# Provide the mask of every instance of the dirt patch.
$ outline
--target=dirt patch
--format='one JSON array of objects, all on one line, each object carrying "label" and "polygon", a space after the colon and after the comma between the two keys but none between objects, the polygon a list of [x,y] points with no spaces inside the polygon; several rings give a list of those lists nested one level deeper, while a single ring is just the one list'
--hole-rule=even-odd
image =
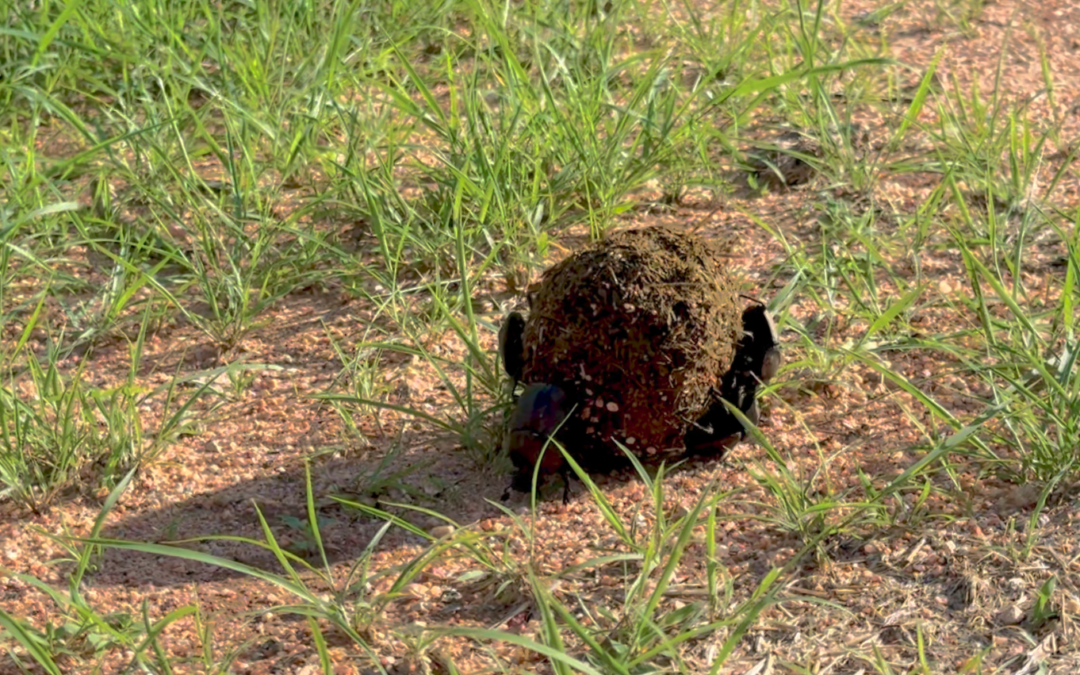
[{"label": "dirt patch", "polygon": [[641,457],[655,457],[683,447],[683,438],[690,425],[707,410],[723,373],[729,368],[740,333],[740,309],[733,276],[720,247],[683,232],[663,226],[621,232],[565,260],[547,271],[530,299],[531,312],[525,330],[524,382],[544,382],[561,386],[578,406],[564,428],[571,451],[588,465],[598,466],[623,455],[613,441],[623,443]]}]

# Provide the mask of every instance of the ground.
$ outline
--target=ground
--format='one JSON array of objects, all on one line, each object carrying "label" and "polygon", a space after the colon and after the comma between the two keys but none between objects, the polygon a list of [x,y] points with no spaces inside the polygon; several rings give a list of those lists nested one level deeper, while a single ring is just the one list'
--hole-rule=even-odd
[{"label": "ground", "polygon": [[[269,365],[235,387],[223,381],[224,398],[135,477],[109,515],[99,537],[139,542],[174,542],[212,535],[225,537],[179,544],[268,574],[112,547],[95,556],[81,590],[97,612],[153,621],[196,602],[200,615],[171,622],[158,643],[180,672],[205,672],[236,650],[232,673],[312,673],[321,668],[311,623],[301,616],[269,609],[306,602],[318,604],[342,592],[367,651],[350,636],[321,623],[333,672],[453,672],[552,672],[546,658],[514,643],[424,632],[442,626],[497,629],[541,641],[546,631],[536,588],[559,598],[580,621],[615,631],[643,564],[581,482],[574,482],[572,501],[541,500],[532,511],[521,495],[500,506],[509,471],[463,447],[460,437],[391,408],[362,408],[352,431],[322,394],[342,391],[340,345],[359,345],[384,317],[374,302],[335,288],[289,293],[264,310],[258,326],[227,350],[183,318],[165,322],[146,337],[138,380],[150,388],[180,377],[207,378],[216,367],[238,362]],[[703,610],[716,625],[684,644],[672,671],[707,672],[737,627],[726,622],[782,567],[769,604],[745,628],[719,673],[979,672],[1068,673],[1080,671],[1080,513],[1076,484],[1059,483],[1044,505],[1043,484],[1010,479],[973,454],[938,455],[923,467],[929,451],[980,416],[993,393],[960,356],[911,342],[882,356],[895,378],[851,353],[874,328],[818,296],[793,298],[783,310],[784,369],[762,399],[764,443],[744,442],[721,462],[700,461],[678,467],[665,476],[659,511],[647,483],[630,471],[593,479],[637,544],[690,514],[703,496],[722,494],[711,522],[704,511],[660,600],[660,615],[672,616],[710,594],[710,569],[718,575],[724,605]],[[1072,156],[1080,127],[1080,8],[1071,2],[985,2],[975,19],[958,24],[937,19],[946,3],[911,3],[865,30],[887,33],[888,56],[910,66],[912,87],[937,58],[937,80],[959,91],[993,91],[996,68],[1009,101],[1029,100],[1028,117],[1060,119],[1059,146],[1043,148],[1030,185],[1056,184],[1037,207],[1069,213],[1080,205],[1080,180]],[[618,228],[667,224],[732,242],[731,263],[752,293],[767,300],[783,292],[793,277],[793,265],[819,245],[826,194],[834,194],[819,176],[791,190],[736,190],[715,197],[690,193],[678,204],[650,201],[618,217]],[[65,614],[29,577],[63,589],[73,569],[63,536],[88,536],[109,490],[74,490],[35,512],[14,501],[0,501],[0,607],[40,628]],[[873,291],[886,308],[917,286],[924,295],[909,325],[934,336],[962,332],[980,324],[964,255],[943,235],[916,259],[879,250],[891,267]],[[881,214],[882,241],[895,242],[902,220],[933,200],[942,175],[897,169],[917,145],[887,149],[895,121],[868,117],[863,121],[883,170],[867,199]],[[375,393],[391,405],[454,416],[452,393],[425,360],[385,350],[376,360]],[[1058,237],[1029,244],[1022,267],[1005,273],[1034,307],[1053,307],[1062,293],[1067,245]],[[125,381],[130,365],[129,342],[115,337],[59,364],[68,371],[84,364],[97,387]],[[481,345],[491,354],[503,309],[521,303],[522,292],[494,274],[476,290]],[[312,595],[297,592],[273,551],[234,538],[265,540],[260,516],[282,547],[313,564],[297,574]],[[64,656],[64,672],[120,672],[132,653],[106,650],[103,654]],[[433,354],[459,363],[468,356],[458,335],[449,331],[424,345]],[[920,477],[869,511],[859,507],[915,466]],[[383,528],[385,520],[335,501],[332,496],[393,513],[416,526]],[[307,523],[307,471],[327,562],[320,559]],[[564,232],[546,264],[561,258],[588,234],[583,228]],[[880,4],[848,1],[835,10],[853,24]],[[156,428],[166,410],[160,397],[143,409],[145,428]],[[764,476],[786,473],[798,490],[771,489]],[[807,352],[807,340],[832,356],[829,364]],[[820,539],[816,534],[850,516],[854,521]],[[1046,91],[1040,48],[1056,85]],[[932,128],[940,110],[924,109],[922,124]],[[932,415],[919,391],[948,412]],[[567,652],[582,659],[584,644],[570,641]],[[9,346],[21,338],[21,328],[4,332]],[[30,345],[44,348],[45,335],[31,335]],[[706,533],[716,529],[711,561]],[[374,245],[361,233],[358,249]]]}]

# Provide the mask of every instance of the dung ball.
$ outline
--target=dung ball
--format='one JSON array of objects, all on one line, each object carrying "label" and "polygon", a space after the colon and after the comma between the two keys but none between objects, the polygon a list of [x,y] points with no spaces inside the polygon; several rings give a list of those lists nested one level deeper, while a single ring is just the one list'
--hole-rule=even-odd
[{"label": "dung ball", "polygon": [[524,350],[521,380],[556,385],[566,393],[568,414],[560,435],[577,460],[589,467],[601,467],[623,457],[619,442],[641,457],[652,459],[683,451],[685,434],[714,401],[711,392],[719,389],[722,375],[729,369],[741,331],[740,311],[735,280],[728,268],[724,251],[714,244],[686,232],[663,226],[618,232],[548,269],[529,298],[530,312],[523,333]]}]

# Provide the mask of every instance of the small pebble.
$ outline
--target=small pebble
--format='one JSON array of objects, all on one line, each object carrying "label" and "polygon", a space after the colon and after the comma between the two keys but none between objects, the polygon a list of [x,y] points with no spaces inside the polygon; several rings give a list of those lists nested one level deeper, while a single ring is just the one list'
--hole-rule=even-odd
[{"label": "small pebble", "polygon": [[429,534],[433,537],[440,539],[444,538],[450,535],[455,531],[453,526],[444,524],[444,525],[435,526],[429,530]]}]

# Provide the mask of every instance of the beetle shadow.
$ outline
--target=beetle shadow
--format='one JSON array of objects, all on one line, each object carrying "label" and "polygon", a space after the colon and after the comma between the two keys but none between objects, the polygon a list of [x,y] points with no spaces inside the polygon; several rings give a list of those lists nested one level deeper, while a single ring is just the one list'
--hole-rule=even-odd
[{"label": "beetle shadow", "polygon": [[[417,434],[401,440],[409,449],[379,457],[322,459],[310,462],[311,489],[322,546],[329,564],[360,559],[387,521],[369,510],[374,507],[428,532],[447,523],[459,528],[506,516],[500,506],[521,514],[527,511],[531,495],[509,491],[509,501],[502,501],[512,478],[509,464],[484,468],[451,440]],[[307,476],[302,460],[297,460],[276,473],[242,481],[220,489],[192,494],[189,498],[125,517],[112,516],[100,535],[105,539],[176,545],[265,572],[280,574],[284,572],[273,550],[253,543],[266,541],[261,518],[280,547],[319,567],[322,560],[308,517]],[[158,587],[222,581],[243,575],[238,570],[179,557],[106,547],[88,583],[99,586],[151,584]],[[591,478],[604,492],[641,480],[628,460],[588,472]],[[430,540],[396,525],[383,533],[375,550],[382,552],[426,546]],[[540,483],[537,504],[558,505],[562,490],[562,480],[555,475]],[[693,457],[679,463],[668,474],[698,469],[717,458]],[[590,499],[586,486],[572,474],[571,502]],[[659,464],[649,463],[644,466],[654,476]]]},{"label": "beetle shadow", "polygon": [[[316,459],[310,462],[311,488],[319,533],[329,563],[360,559],[387,519],[337,499],[384,511],[425,531],[450,522],[461,528],[502,514],[496,506],[510,480],[508,467],[477,468],[477,462],[451,440],[418,434],[400,439],[409,449],[377,457]],[[173,544],[274,574],[284,572],[273,550],[240,539],[266,541],[260,515],[280,547],[320,567],[322,560],[310,522],[307,503],[307,476],[303,461],[298,459],[271,475],[260,476],[211,491],[197,492],[186,499],[126,517],[111,516],[101,534],[102,538],[149,543]],[[242,574],[228,568],[182,558],[106,547],[89,583],[106,586],[150,583],[158,587],[227,579]],[[379,540],[378,552],[425,545],[428,540],[401,527],[390,527]],[[445,521],[420,510],[441,514]]]}]

